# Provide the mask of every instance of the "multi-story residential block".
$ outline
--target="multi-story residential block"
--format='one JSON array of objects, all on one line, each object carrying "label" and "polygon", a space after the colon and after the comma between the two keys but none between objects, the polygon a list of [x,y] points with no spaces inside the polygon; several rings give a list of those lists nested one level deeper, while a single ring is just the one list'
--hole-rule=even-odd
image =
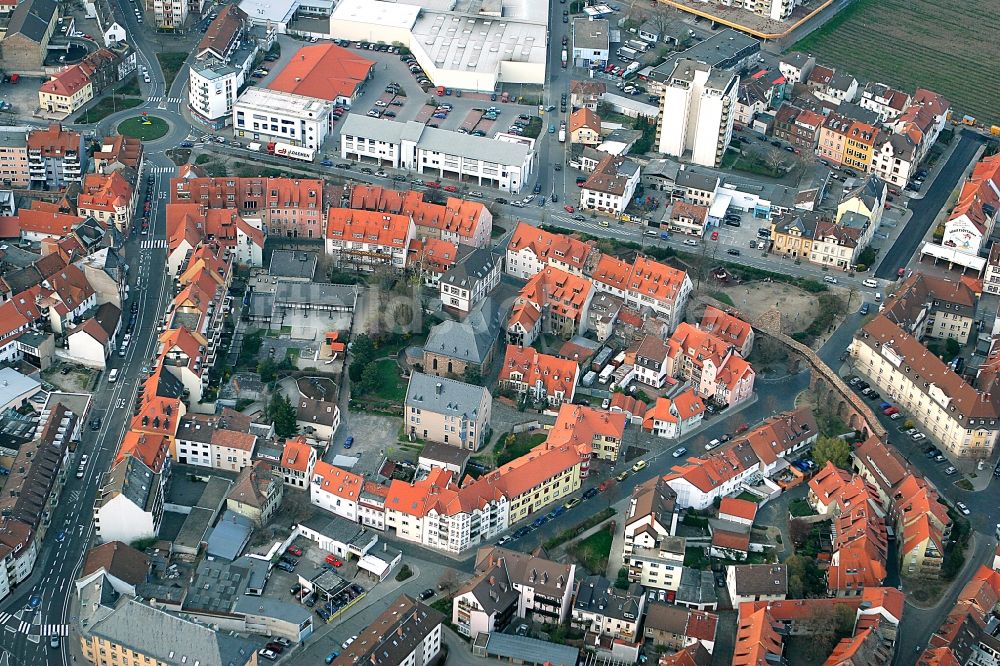
[{"label": "multi-story residential block", "polygon": [[207,208],[197,203],[171,203],[166,205],[167,251],[167,267],[169,275],[179,276],[197,250],[203,246],[222,248],[231,252],[235,263],[258,268],[263,264],[264,231],[242,217],[235,209]]},{"label": "multi-story residential block", "polygon": [[771,251],[776,254],[782,254],[797,258],[809,258],[811,254],[813,241],[817,225],[822,218],[821,214],[807,211],[796,211],[782,214],[773,218],[771,224]]},{"label": "multi-story residential block", "polygon": [[888,195],[888,188],[883,180],[875,174],[866,174],[860,183],[851,189],[844,192],[841,200],[838,205],[836,219],[838,224],[846,213],[855,213],[868,219],[873,222],[876,229],[879,225]]},{"label": "multi-story residential block", "polygon": [[998,407],[991,393],[980,392],[937,357],[927,352],[918,335],[907,330],[904,322],[895,322],[888,316],[880,315],[859,330],[849,348],[856,369],[869,378],[885,398],[898,404],[916,423],[918,427],[953,456],[972,459],[989,458],[998,436]]},{"label": "multi-story residential block", "polygon": [[676,493],[664,480],[663,476],[657,476],[636,486],[632,492],[623,527],[623,560],[627,566],[636,548],[655,549],[661,541],[676,534],[679,515],[676,509]]},{"label": "multi-story residential block", "polygon": [[[643,636],[657,645],[662,645],[673,650],[684,650],[696,647],[702,649],[701,653],[709,657],[714,647],[718,622],[718,616],[712,613],[688,609],[681,606],[664,603],[649,603],[646,608]],[[678,662],[677,666],[681,664],[690,662]],[[702,663],[694,659],[695,664]]]},{"label": "multi-story residential block", "polygon": [[605,156],[581,187],[580,192],[579,207],[584,210],[592,210],[613,215],[621,215],[632,202],[633,196],[640,179],[640,167],[636,162],[621,156]]},{"label": "multi-story residential block", "polygon": [[595,634],[629,642],[637,640],[646,605],[646,596],[638,585],[634,584],[626,590],[618,590],[612,583],[602,576],[594,575],[579,580],[572,608],[571,625],[575,627]]},{"label": "multi-story residential block", "polygon": [[231,5],[221,9],[215,17],[209,24],[195,52],[196,60],[202,60],[215,59],[226,63],[239,47],[244,32],[248,27],[248,15],[237,6]]},{"label": "multi-story residential block", "polygon": [[910,105],[910,96],[885,84],[873,82],[869,82],[862,91],[858,104],[863,108],[873,111],[878,114],[880,121],[884,123],[895,119]]},{"label": "multi-story residential block", "polygon": [[816,147],[819,132],[824,120],[822,115],[807,109],[801,109],[786,101],[780,106],[775,115],[772,133],[775,137],[786,141],[794,146],[807,151],[813,151]]},{"label": "multi-story residential block", "polygon": [[310,487],[310,500],[312,504],[330,512],[354,522],[363,522],[359,508],[365,478],[335,466],[318,459],[313,466]]},{"label": "multi-story residential block", "polygon": [[883,306],[882,314],[920,340],[925,338],[940,339],[954,338],[964,345],[976,329],[975,323],[977,299],[973,289],[964,282],[915,273],[905,280]]},{"label": "multi-story residential block", "polygon": [[521,279],[529,279],[548,265],[581,277],[587,271],[591,261],[597,254],[594,250],[593,245],[565,235],[552,233],[519,221],[508,244],[505,265],[505,270],[509,275]]},{"label": "multi-story residential block", "polygon": [[886,182],[901,188],[906,186],[917,164],[916,159],[919,147],[918,138],[915,133],[892,133],[880,135],[880,141],[875,149],[872,167],[873,172]]},{"label": "multi-story residential block", "polygon": [[245,72],[242,67],[215,60],[205,60],[191,63],[189,70],[188,95],[188,106],[197,119],[209,124],[226,122],[233,113],[239,91],[245,82]]},{"label": "multi-story residential block", "polygon": [[812,71],[806,83],[813,90],[813,94],[820,100],[838,105],[844,102],[853,102],[858,93],[859,82],[852,76],[842,71],[830,70],[822,66],[815,66]]},{"label": "multi-story residential block", "polygon": [[760,565],[730,565],[726,567],[726,581],[728,590],[733,603],[737,607],[744,602],[785,600],[788,590],[788,579],[787,568],[780,564],[762,564]]},{"label": "multi-story residential block", "polygon": [[707,332],[726,343],[734,346],[743,358],[747,358],[752,350],[755,339],[755,334],[751,325],[732,314],[724,312],[713,306],[707,306],[702,316],[699,329]]},{"label": "multi-story residential block", "polygon": [[502,257],[485,248],[478,248],[446,271],[441,277],[438,284],[442,303],[445,307],[468,313],[476,307],[499,285],[502,266]]},{"label": "multi-story residential block", "polygon": [[443,614],[404,594],[392,601],[383,613],[364,629],[357,638],[333,661],[333,666],[351,666],[355,664],[379,663],[394,664],[401,666],[419,666],[432,663],[440,652]]},{"label": "multi-story residential block", "polygon": [[265,461],[256,460],[240,471],[226,499],[227,509],[249,519],[259,527],[267,524],[280,507],[284,491],[284,485],[282,475],[276,467]]},{"label": "multi-story residential block", "polygon": [[752,396],[755,374],[749,363],[742,358],[735,346],[709,332],[683,322],[672,335],[668,343],[667,370],[670,376],[680,378],[691,383],[693,389],[699,397],[726,406],[737,404]]},{"label": "multi-story residential block", "polygon": [[579,108],[584,107],[596,112],[599,103],[602,97],[607,91],[607,85],[602,81],[594,79],[586,79],[582,80],[572,80],[570,86],[570,98],[573,108]]},{"label": "multi-story residential block", "polygon": [[669,347],[664,341],[653,335],[647,335],[642,340],[634,354],[634,362],[635,380],[658,389],[662,389],[669,377]]},{"label": "multi-story residential block", "polygon": [[712,504],[715,499],[724,497],[737,492],[747,480],[763,473],[760,464],[760,459],[750,442],[744,436],[707,455],[688,459],[685,463],[674,466],[664,479],[677,494],[677,503],[679,507],[704,508]]},{"label": "multi-story residential block", "polygon": [[55,74],[40,86],[38,93],[39,108],[49,114],[56,114],[64,119],[79,109],[94,97],[94,89],[91,81],[84,68],[79,65],[72,65]]},{"label": "multi-story residential block", "polygon": [[317,456],[316,449],[309,445],[303,435],[296,438],[286,439],[283,450],[280,467],[284,482],[288,486],[299,489],[312,489],[311,482],[313,476],[313,469],[317,462]]},{"label": "multi-story residential block", "polygon": [[77,210],[79,215],[92,217],[104,225],[113,225],[121,232],[128,232],[131,215],[135,208],[137,191],[120,172],[116,171],[106,175],[96,174],[87,174],[83,177],[82,190],[77,199]]},{"label": "multi-story residential block", "polygon": [[341,411],[338,403],[339,393],[337,384],[331,379],[324,377],[300,377],[295,380],[298,395],[295,401],[296,411],[296,422],[300,429],[311,437],[324,442],[329,442],[341,423]]},{"label": "multi-story residential block", "polygon": [[126,596],[105,616],[94,622],[80,638],[80,645],[85,659],[96,666],[116,666],[130,660],[153,664],[185,663],[228,664],[235,666],[249,666],[256,663],[256,653],[245,641],[216,630],[203,623],[193,621],[147,604],[133,597]]},{"label": "multi-story residential block", "polygon": [[267,234],[288,237],[323,238],[326,221],[326,212],[323,195],[323,183],[320,179],[289,178],[214,178],[183,174],[171,179],[171,202],[192,202],[211,209],[234,209],[247,220],[260,219],[259,229],[267,229]]},{"label": "multi-story residential block", "polygon": [[984,271],[983,278],[983,290],[988,293],[996,295],[1000,295],[1000,244],[995,244],[991,247]]},{"label": "multi-story residential block", "polygon": [[584,107],[572,113],[569,120],[569,139],[571,143],[593,146],[600,144],[602,136],[601,122],[595,111]]},{"label": "multi-story residential block", "polygon": [[408,435],[422,440],[442,443],[474,451],[489,439],[492,407],[492,396],[486,388],[442,377],[412,372],[404,401],[404,423]]},{"label": "multi-story residential block", "polygon": [[398,215],[408,215],[413,219],[416,235],[425,241],[435,239],[461,245],[484,247],[490,243],[492,226],[492,215],[487,207],[481,203],[449,196],[444,204],[432,203],[424,200],[424,194],[416,191],[399,191],[376,186],[357,183],[350,188],[349,208],[374,211]]},{"label": "multi-story residential block", "polygon": [[582,335],[586,329],[589,306],[594,294],[591,282],[585,278],[548,266],[530,278],[518,294],[506,327],[508,342],[513,345],[530,345],[541,334],[549,334],[568,339],[575,335]]},{"label": "multi-story residential block", "polygon": [[779,70],[791,84],[806,82],[816,64],[815,57],[797,51],[783,57],[779,65]]},{"label": "multi-story residential block", "polygon": [[878,127],[832,112],[824,122],[819,132],[816,154],[832,163],[864,173],[870,170],[879,136]]},{"label": "multi-story residential block", "polygon": [[189,0],[153,0],[154,19],[158,30],[172,32],[184,29],[189,13]]},{"label": "multi-story residential block", "polygon": [[352,267],[359,270],[373,270],[380,265],[387,265],[401,270],[406,266],[409,247],[415,232],[412,218],[406,215],[395,215],[377,212],[344,208],[329,208],[326,235],[326,251],[337,265]]},{"label": "multi-story residential block", "polygon": [[558,563],[540,557],[496,547],[484,547],[478,551],[476,561],[476,575],[461,587],[453,599],[452,622],[461,634],[475,638],[481,633],[504,629],[514,616],[540,622],[557,624],[567,621],[571,615],[576,569],[575,565]]},{"label": "multi-story residential block", "polygon": [[319,150],[331,129],[333,105],[330,101],[267,89],[249,87],[232,106],[233,128],[236,136],[266,141],[278,141]]},{"label": "multi-story residential block", "polygon": [[815,230],[809,256],[810,261],[826,267],[834,267],[845,271],[854,270],[859,256],[870,240],[874,226],[867,218],[851,213],[842,217],[840,224],[830,220],[823,219],[818,221]]},{"label": "multi-story residential block", "polygon": [[628,580],[640,584],[644,587],[676,592],[681,586],[684,568],[683,566],[687,540],[683,537],[671,536],[664,536],[657,538],[649,538],[633,544],[630,552],[624,561],[628,569]]},{"label": "multi-story residential block", "polygon": [[647,410],[643,419],[643,428],[650,431],[656,436],[671,439],[677,439],[697,428],[702,422],[705,412],[705,405],[703,400],[697,395],[693,389],[689,388],[671,398],[658,397],[653,406]]},{"label": "multi-story residential block", "polygon": [[659,152],[678,157],[689,154],[692,163],[712,167],[718,167],[731,139],[740,76],[728,71],[714,68],[702,62],[681,58],[676,63],[662,94],[657,143]]},{"label": "multi-story residential block", "polygon": [[562,403],[556,421],[548,433],[547,441],[556,445],[566,444],[575,448],[590,444],[593,458],[615,462],[619,456],[626,423],[625,413],[610,413],[584,406]]},{"label": "multi-story residential block", "polygon": [[61,189],[71,183],[80,183],[87,166],[87,154],[84,148],[83,136],[78,132],[64,129],[60,124],[52,124],[46,129],[36,129],[29,132],[27,138],[28,160],[30,187],[35,188]]},{"label": "multi-story residential block", "polygon": [[28,128],[24,127],[2,127],[0,131],[0,184],[6,188],[28,188],[30,179],[27,140]]},{"label": "multi-story residential block", "polygon": [[94,519],[95,531],[100,542],[119,541],[131,543],[139,539],[156,537],[163,519],[164,489],[167,475],[166,466],[162,464],[159,470],[152,468],[138,455],[131,454],[120,458],[103,477],[95,502]]},{"label": "multi-story residential block", "polygon": [[611,294],[623,299],[626,306],[640,312],[648,308],[667,324],[669,330],[674,330],[680,322],[693,286],[687,272],[670,267],[641,255],[637,256],[632,265],[609,255],[602,255],[592,275],[594,290]]},{"label": "multi-story residential block", "polygon": [[1000,216],[1000,157],[993,155],[981,159],[976,165],[966,181],[962,184],[958,194],[958,200],[945,223],[944,234],[941,245],[967,255],[977,256],[986,246]]},{"label": "multi-story residential block", "polygon": [[926,157],[931,147],[936,141],[941,131],[947,123],[951,112],[949,102],[939,94],[923,89],[918,88],[909,104],[899,116],[893,121],[891,126],[894,132],[909,134],[914,137],[919,137],[916,163],[922,162]]},{"label": "multi-story residential block", "polygon": [[385,166],[444,177],[456,178],[482,186],[493,187],[515,193],[520,191],[533,172],[535,161],[534,140],[503,134],[490,138],[458,133],[413,122],[401,123],[350,113],[341,128],[341,158],[374,161]]},{"label": "multi-story residential block", "polygon": [[221,415],[190,414],[180,419],[173,445],[172,455],[176,461],[182,464],[202,466],[234,472],[238,472],[252,463],[258,437],[251,431],[251,419],[226,408]]},{"label": "multi-story residential block", "polygon": [[669,220],[669,229],[674,232],[700,237],[704,235],[708,218],[709,208],[679,200],[672,203]]},{"label": "multi-story residential block", "polygon": [[501,388],[510,389],[521,395],[526,395],[534,402],[543,402],[556,407],[564,402],[572,402],[579,376],[579,366],[573,361],[539,353],[534,348],[508,345],[498,381]]}]

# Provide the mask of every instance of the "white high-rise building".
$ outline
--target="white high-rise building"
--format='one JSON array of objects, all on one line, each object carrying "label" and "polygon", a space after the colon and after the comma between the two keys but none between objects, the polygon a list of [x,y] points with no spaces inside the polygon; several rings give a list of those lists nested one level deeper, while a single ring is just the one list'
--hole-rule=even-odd
[{"label": "white high-rise building", "polygon": [[688,59],[681,59],[676,64],[663,92],[658,137],[658,151],[679,158],[690,152],[690,162],[704,166],[718,167],[731,139],[735,107],[739,86],[739,76],[735,73],[713,68],[707,64]]}]

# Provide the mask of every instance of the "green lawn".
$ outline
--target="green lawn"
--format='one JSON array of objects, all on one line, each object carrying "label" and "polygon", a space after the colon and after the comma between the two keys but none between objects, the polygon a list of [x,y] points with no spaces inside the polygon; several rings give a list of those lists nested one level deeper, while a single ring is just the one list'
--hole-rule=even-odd
[{"label": "green lawn", "polygon": [[717,300],[730,306],[736,306],[732,299],[729,295],[723,292],[719,291],[712,291],[708,294]]},{"label": "green lawn", "polygon": [[542,433],[529,434],[527,433],[522,433],[514,436],[514,441],[510,444],[505,445],[501,451],[497,454],[497,466],[503,465],[515,459],[527,454],[532,448],[546,440],[546,434]]},{"label": "green lawn", "polygon": [[168,132],[169,127],[166,121],[154,116],[148,116],[146,117],[138,116],[121,122],[118,126],[118,132],[123,135],[134,137],[138,138],[143,141],[149,141],[161,138]]},{"label": "green lawn", "polygon": [[606,568],[612,544],[613,536],[609,531],[603,529],[572,545],[572,552],[590,572],[603,574]]},{"label": "green lawn", "polygon": [[172,84],[188,56],[188,52],[164,52],[156,54],[164,77],[167,91],[169,91]]},{"label": "green lawn", "polygon": [[859,79],[869,79],[894,85],[911,95],[918,86],[941,94],[951,102],[954,115],[971,114],[988,125],[1000,122],[1000,87],[984,83],[996,80],[996,57],[983,57],[982,45],[993,44],[995,54],[996,36],[1000,30],[1000,18],[994,2],[979,0],[967,3],[942,3],[929,0],[856,0],[830,21],[794,45],[791,50],[810,53],[825,65],[844,68]]},{"label": "green lawn", "polygon": [[78,117],[78,122],[83,123],[95,123],[118,111],[134,108],[142,104],[144,100],[136,98],[124,98],[119,95],[115,95],[113,101],[111,96],[103,98]]},{"label": "green lawn", "polygon": [[799,517],[816,515],[816,511],[813,510],[805,499],[796,499],[789,504],[789,511],[792,517]]},{"label": "green lawn", "polygon": [[770,177],[779,177],[781,174],[770,166],[754,155],[742,155],[731,149],[725,153],[722,161],[721,168],[726,169],[730,169]]},{"label": "green lawn", "polygon": [[395,361],[391,359],[384,359],[376,362],[379,372],[379,380],[375,393],[379,398],[396,403],[401,403],[405,398],[407,383],[402,380],[399,374],[398,367]]}]

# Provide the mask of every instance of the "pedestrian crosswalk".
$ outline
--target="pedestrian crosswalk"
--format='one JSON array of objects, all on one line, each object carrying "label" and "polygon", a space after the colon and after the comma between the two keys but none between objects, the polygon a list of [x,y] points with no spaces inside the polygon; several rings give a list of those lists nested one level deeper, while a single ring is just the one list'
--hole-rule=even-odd
[{"label": "pedestrian crosswalk", "polygon": [[[50,624],[34,623],[20,619],[11,613],[0,613],[0,625],[8,625],[4,627],[8,631],[37,636],[58,636],[65,637],[69,635],[69,624]],[[15,626],[7,623],[12,619],[18,620]]]},{"label": "pedestrian crosswalk", "polygon": [[165,174],[169,173],[171,174],[176,173],[177,167],[173,166],[150,166],[148,170],[150,174],[161,173]]},{"label": "pedestrian crosswalk", "polygon": [[143,240],[141,243],[141,249],[167,249],[167,239],[151,239],[149,240]]},{"label": "pedestrian crosswalk", "polygon": [[149,101],[154,102],[164,102],[175,103],[179,104],[183,102],[183,98],[179,97],[172,97],[157,96],[149,98]]}]

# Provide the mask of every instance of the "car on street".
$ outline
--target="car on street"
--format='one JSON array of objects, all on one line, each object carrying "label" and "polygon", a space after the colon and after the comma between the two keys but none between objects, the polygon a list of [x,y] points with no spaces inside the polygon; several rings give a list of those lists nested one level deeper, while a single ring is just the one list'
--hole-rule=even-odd
[{"label": "car on street", "polygon": [[564,205],[564,210],[568,213],[574,213],[575,210],[573,206],[569,205]]},{"label": "car on street", "polygon": [[920,441],[926,438],[926,436],[922,433],[919,432],[915,433],[910,435],[910,436],[913,441]]},{"label": "car on street", "polygon": [[331,160],[325,159],[320,162],[320,165],[326,167],[330,167],[334,166],[334,164]]},{"label": "car on street", "polygon": [[57,543],[61,543],[65,541],[66,537],[66,532],[62,530],[61,530],[56,534],[56,539]]},{"label": "car on street", "polygon": [[686,454],[688,450],[684,447],[679,447],[679,448],[675,450],[671,455],[675,458],[679,458]]},{"label": "car on street", "polygon": [[502,546],[509,542],[513,540],[513,537],[510,535],[506,535],[499,540],[498,540],[496,545],[498,546]]},{"label": "car on street", "polygon": [[568,510],[573,508],[581,503],[580,498],[572,498],[563,505],[564,509]]},{"label": "car on street", "polygon": [[948,476],[954,475],[957,471],[955,467],[951,466],[949,466],[944,470],[944,474]]},{"label": "car on street", "polygon": [[303,554],[303,550],[299,546],[291,545],[286,549],[286,553],[295,557],[301,557]]},{"label": "car on street", "polygon": [[862,304],[860,310],[859,308],[859,313],[864,316],[868,314],[869,310],[869,304],[866,302]]},{"label": "car on street", "polygon": [[624,470],[615,477],[617,481],[621,482],[625,480],[629,475],[629,471],[628,470]]},{"label": "car on street", "polygon": [[718,240],[719,236],[719,235],[718,231],[713,231],[711,234],[711,240]]},{"label": "car on street", "polygon": [[824,282],[826,282],[830,284],[837,284],[838,282],[837,278],[836,277],[827,275],[828,276],[824,276]]},{"label": "car on street", "polygon": [[964,515],[970,515],[971,511],[965,503],[960,501],[955,504]]},{"label": "car on street", "polygon": [[599,484],[598,487],[599,492],[604,492],[612,487],[615,483],[615,479],[606,479]]},{"label": "car on street", "polygon": [[279,654],[283,652],[285,646],[277,641],[271,641],[266,644],[265,648]]},{"label": "car on street", "polygon": [[328,554],[325,559],[325,562],[335,567],[341,567],[343,563],[337,558],[333,554]]},{"label": "car on street", "polygon": [[648,466],[648,463],[644,460],[641,459],[635,463],[632,467],[632,471],[637,472],[641,471],[643,469]]},{"label": "car on street", "polygon": [[697,246],[698,244],[696,240],[692,239],[686,239],[683,241],[683,245],[690,246]]},{"label": "car on street", "polygon": [[583,493],[582,497],[585,501],[591,499],[599,494],[598,488],[591,488]]},{"label": "car on street", "polygon": [[294,572],[295,567],[291,564],[286,561],[279,561],[275,566],[283,571],[290,573]]},{"label": "car on street", "polygon": [[59,649],[61,644],[60,637],[57,635],[50,636],[49,647],[53,649]]}]

